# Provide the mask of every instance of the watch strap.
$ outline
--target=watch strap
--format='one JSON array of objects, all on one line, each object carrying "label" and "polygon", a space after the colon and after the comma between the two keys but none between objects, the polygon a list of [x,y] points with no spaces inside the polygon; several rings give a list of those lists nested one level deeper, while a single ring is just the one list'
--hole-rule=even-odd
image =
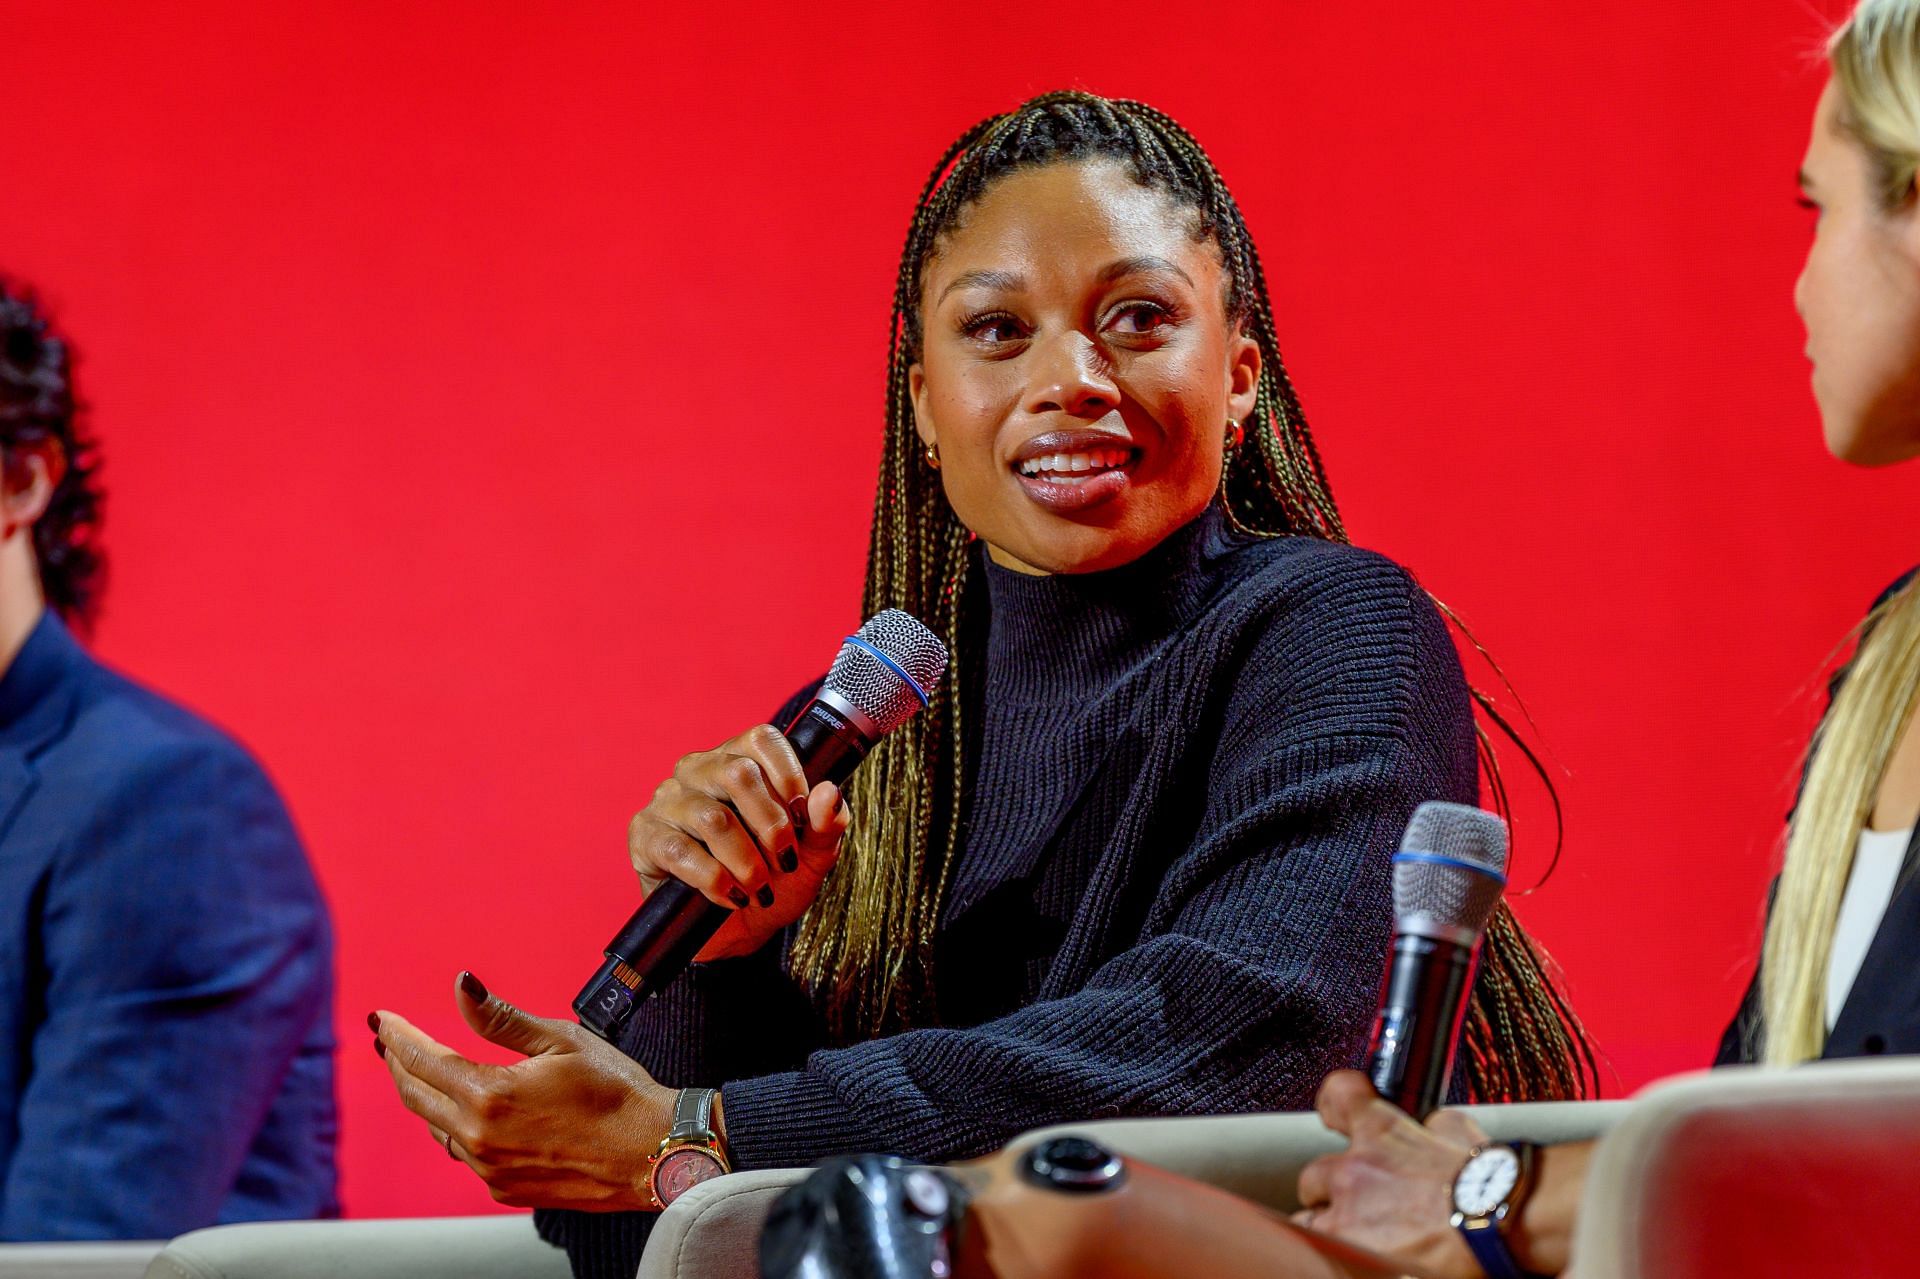
[{"label": "watch strap", "polygon": [[1496,1223],[1490,1219],[1482,1218],[1462,1223],[1457,1229],[1488,1279],[1532,1279],[1528,1274],[1520,1269]]},{"label": "watch strap", "polygon": [[711,1122],[715,1090],[711,1088],[685,1088],[677,1095],[668,1141],[691,1139],[710,1140],[714,1138]]}]

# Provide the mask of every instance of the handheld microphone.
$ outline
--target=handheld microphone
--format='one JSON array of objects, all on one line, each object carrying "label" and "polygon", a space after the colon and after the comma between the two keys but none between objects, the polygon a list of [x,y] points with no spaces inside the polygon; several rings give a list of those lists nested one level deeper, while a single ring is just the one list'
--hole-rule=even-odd
[{"label": "handheld microphone", "polygon": [[1444,1101],[1484,929],[1504,890],[1508,847],[1508,827],[1498,816],[1472,806],[1428,801],[1416,808],[1393,860],[1395,927],[1366,1071],[1377,1092],[1421,1122]]},{"label": "handheld microphone", "polygon": [[[784,729],[804,772],[809,789],[823,781],[842,784],[874,745],[921,709],[945,673],[949,654],[940,639],[910,614],[889,608],[869,619],[840,649],[819,692]],[[654,889],[605,949],[605,960],[572,1003],[581,1023],[605,1039],[614,1040],[641,1001],[676,978],[724,923],[730,913],[684,883],[669,879]]]}]

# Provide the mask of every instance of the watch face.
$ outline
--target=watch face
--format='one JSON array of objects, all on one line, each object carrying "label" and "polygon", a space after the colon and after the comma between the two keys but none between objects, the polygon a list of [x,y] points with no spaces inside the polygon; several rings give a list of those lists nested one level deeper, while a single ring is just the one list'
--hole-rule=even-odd
[{"label": "watch face", "polygon": [[1464,1166],[1456,1179],[1454,1187],[1454,1208],[1468,1217],[1482,1217],[1490,1215],[1504,1203],[1517,1185],[1520,1170],[1518,1156],[1510,1147],[1494,1146],[1483,1151]]},{"label": "watch face", "polygon": [[713,1153],[698,1146],[682,1146],[670,1151],[658,1161],[653,1172],[653,1192],[662,1204],[669,1204],[695,1185],[723,1174],[725,1170]]}]

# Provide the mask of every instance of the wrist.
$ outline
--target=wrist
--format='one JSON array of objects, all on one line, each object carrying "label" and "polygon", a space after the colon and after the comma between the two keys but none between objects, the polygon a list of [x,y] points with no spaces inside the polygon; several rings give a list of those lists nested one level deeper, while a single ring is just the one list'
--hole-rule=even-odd
[{"label": "wrist", "polygon": [[1533,1279],[1536,1273],[1522,1257],[1515,1243],[1525,1235],[1518,1221],[1539,1182],[1538,1145],[1523,1142],[1488,1142],[1474,1147],[1452,1180],[1450,1225],[1488,1279]]},{"label": "wrist", "polygon": [[1571,1239],[1592,1145],[1584,1142],[1541,1147],[1536,1153],[1535,1188],[1508,1224],[1507,1241],[1516,1262],[1530,1274],[1559,1275],[1569,1264]]},{"label": "wrist", "polygon": [[716,1113],[719,1094],[715,1089],[689,1088],[674,1091],[666,1128],[648,1164],[645,1190],[652,1210],[664,1209],[700,1182],[724,1175],[732,1169]]}]

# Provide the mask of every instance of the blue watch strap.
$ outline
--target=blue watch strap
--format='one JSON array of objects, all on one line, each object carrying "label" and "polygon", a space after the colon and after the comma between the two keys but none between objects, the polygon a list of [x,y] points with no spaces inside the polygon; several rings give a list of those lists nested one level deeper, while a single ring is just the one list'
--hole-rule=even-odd
[{"label": "blue watch strap", "polygon": [[1531,1279],[1520,1269],[1496,1223],[1488,1220],[1471,1223],[1464,1223],[1458,1227],[1458,1231],[1489,1279]]}]

